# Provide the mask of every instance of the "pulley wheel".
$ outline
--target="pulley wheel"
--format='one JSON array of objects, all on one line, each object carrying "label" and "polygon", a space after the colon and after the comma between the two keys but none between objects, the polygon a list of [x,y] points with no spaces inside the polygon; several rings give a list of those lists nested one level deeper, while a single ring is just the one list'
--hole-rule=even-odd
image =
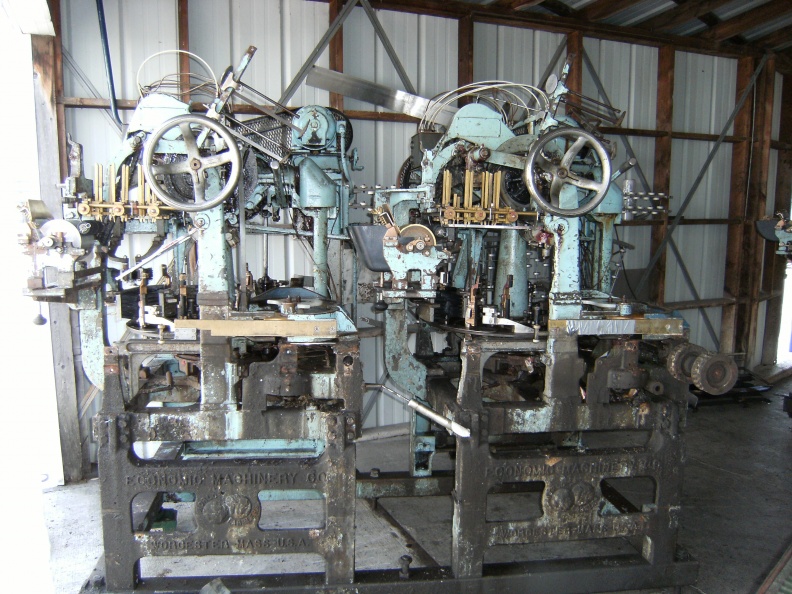
[{"label": "pulley wheel", "polygon": [[726,355],[713,353],[705,353],[697,358],[692,366],[692,375],[693,383],[701,390],[712,395],[721,395],[732,389],[738,378],[738,367],[732,358]]},{"label": "pulley wheel", "polygon": [[667,369],[672,376],[679,380],[689,383],[693,383],[692,373],[693,365],[697,358],[706,353],[705,349],[699,346],[687,343],[682,343],[673,348],[669,354],[667,360]]}]

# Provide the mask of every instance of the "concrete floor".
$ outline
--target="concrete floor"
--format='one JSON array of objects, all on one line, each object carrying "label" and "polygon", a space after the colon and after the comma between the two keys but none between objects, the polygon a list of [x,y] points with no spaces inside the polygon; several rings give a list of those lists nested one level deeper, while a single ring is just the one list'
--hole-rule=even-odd
[{"label": "concrete floor", "polygon": [[[779,394],[792,390],[792,381],[787,381],[766,395],[772,402],[731,403],[702,407],[689,415],[682,520],[680,542],[702,564],[697,585],[682,589],[685,594],[740,594],[753,592],[792,541],[792,419],[782,412]],[[356,521],[358,528],[356,568],[397,567],[400,555],[411,554],[415,559],[413,566],[421,566],[421,556],[410,537],[442,565],[450,561],[451,504],[449,497],[429,499],[420,507],[397,500],[381,500],[384,507],[410,531],[409,535],[400,534],[381,515],[373,513],[364,502],[359,502]],[[77,593],[102,553],[97,479],[48,491],[44,494],[45,516],[51,544],[51,569],[56,593]],[[376,466],[383,471],[403,469],[406,439],[400,437],[360,444],[358,450],[359,469],[366,470]],[[180,561],[154,559],[143,568],[150,575],[207,575],[206,564],[202,563],[198,573]],[[271,560],[271,570],[283,569],[297,560],[301,571],[319,564],[322,560],[277,558]],[[235,558],[224,559],[216,570],[247,571]],[[448,467],[450,461],[439,459],[437,466]],[[502,561],[496,553],[487,560]],[[628,546],[615,542],[615,549]]]}]

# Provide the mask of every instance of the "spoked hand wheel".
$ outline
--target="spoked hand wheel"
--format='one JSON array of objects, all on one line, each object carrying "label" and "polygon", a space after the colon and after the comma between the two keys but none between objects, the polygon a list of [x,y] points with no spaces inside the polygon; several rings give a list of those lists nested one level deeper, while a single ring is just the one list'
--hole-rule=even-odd
[{"label": "spoked hand wheel", "polygon": [[[217,121],[202,115],[187,114],[175,117],[165,122],[146,142],[142,164],[145,177],[155,195],[166,204],[181,211],[194,212],[208,209],[220,204],[232,194],[240,180],[242,165],[241,155],[235,139],[229,131]],[[171,193],[168,188],[175,185],[167,180],[177,176],[185,177],[187,184],[193,190],[191,199]]]},{"label": "spoked hand wheel", "polygon": [[[593,134],[579,128],[560,128],[541,136],[534,144],[528,154],[524,174],[524,181],[533,199],[542,210],[560,216],[580,216],[594,210],[603,200],[610,185],[611,163],[607,150]],[[561,206],[561,192],[567,184],[577,188],[579,196],[578,206],[570,208]]]}]

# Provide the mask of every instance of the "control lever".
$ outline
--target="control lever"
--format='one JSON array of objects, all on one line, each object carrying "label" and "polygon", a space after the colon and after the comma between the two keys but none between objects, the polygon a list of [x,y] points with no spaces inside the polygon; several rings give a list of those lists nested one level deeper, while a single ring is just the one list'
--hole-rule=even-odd
[{"label": "control lever", "polygon": [[616,171],[611,175],[611,182],[615,181],[619,177],[635,166],[638,162],[637,158],[632,157],[620,165]]},{"label": "control lever", "polygon": [[405,403],[419,414],[429,419],[448,430],[451,433],[463,438],[469,438],[471,434],[469,429],[441,415],[429,407],[422,404],[415,398],[409,398],[382,384],[366,384],[366,388],[371,389],[379,389],[383,391],[387,394]]},{"label": "control lever", "polygon": [[118,275],[117,280],[120,281],[130,275],[135,271],[142,268],[162,254],[193,237],[201,229],[195,227],[186,234],[180,237],[170,241],[164,244],[152,254],[134,266],[124,271]]}]

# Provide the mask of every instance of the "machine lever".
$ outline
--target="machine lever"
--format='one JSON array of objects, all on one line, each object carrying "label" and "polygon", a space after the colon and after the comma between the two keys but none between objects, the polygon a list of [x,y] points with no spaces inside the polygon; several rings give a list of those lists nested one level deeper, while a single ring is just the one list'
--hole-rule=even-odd
[{"label": "machine lever", "polygon": [[164,244],[152,254],[134,266],[122,272],[118,275],[117,280],[121,281],[122,280],[133,272],[143,267],[167,251],[171,249],[193,237],[200,229],[195,227],[186,234],[178,238]]},{"label": "machine lever", "polygon": [[471,434],[469,429],[441,415],[429,407],[420,403],[416,398],[409,398],[382,384],[365,384],[368,389],[379,389],[391,396],[405,403],[419,414],[429,419],[448,430],[450,432],[462,438],[469,438]]},{"label": "machine lever", "polygon": [[616,171],[611,175],[611,181],[615,181],[619,177],[635,166],[638,162],[637,158],[632,157],[620,165]]}]

